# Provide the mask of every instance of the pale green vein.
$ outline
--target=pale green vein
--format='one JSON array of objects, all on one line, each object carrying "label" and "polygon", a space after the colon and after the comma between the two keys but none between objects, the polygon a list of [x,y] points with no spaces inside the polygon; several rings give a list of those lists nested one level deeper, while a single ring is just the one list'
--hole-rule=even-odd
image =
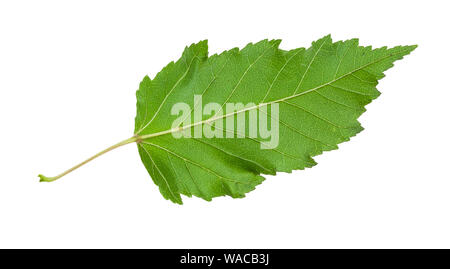
[{"label": "pale green vein", "polygon": [[178,201],[179,200],[177,196],[175,196],[166,178],[159,168],[158,167],[152,158],[150,154],[145,148],[146,147],[141,146],[141,147],[147,154],[153,165],[156,169],[163,179],[169,191],[174,199]]},{"label": "pale green vein", "polygon": [[184,73],[177,81],[173,86],[165,97],[153,116],[149,121],[149,122],[139,129],[136,133],[137,134],[138,134],[143,130],[149,125],[150,125],[155,118],[158,114],[164,104],[173,91],[185,77],[188,73],[195,59],[199,59],[196,54],[192,59],[187,69]]},{"label": "pale green vein", "polygon": [[242,160],[253,164],[261,168],[267,172],[271,173],[271,170],[265,167],[257,162],[247,159],[229,152],[222,149],[213,145],[214,144],[207,143],[207,142],[200,139],[193,138],[193,140],[199,142],[215,149],[224,153],[228,155]]},{"label": "pale green vein", "polygon": [[237,184],[252,185],[249,183],[247,183],[234,180],[223,176],[218,174],[217,173],[202,165],[197,163],[194,161],[182,156],[175,153],[174,152],[159,145],[154,144],[149,142],[143,141],[142,143],[158,148],[161,150],[165,151],[179,158],[196,166],[214,175],[227,181],[229,181]]}]

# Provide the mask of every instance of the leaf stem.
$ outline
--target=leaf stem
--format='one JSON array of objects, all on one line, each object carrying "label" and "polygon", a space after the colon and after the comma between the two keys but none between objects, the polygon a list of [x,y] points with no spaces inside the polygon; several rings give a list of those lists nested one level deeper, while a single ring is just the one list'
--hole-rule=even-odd
[{"label": "leaf stem", "polygon": [[38,175],[40,179],[40,182],[51,182],[56,180],[64,176],[82,166],[89,162],[106,153],[114,149],[127,144],[135,142],[139,140],[139,137],[135,136],[132,137],[111,146],[101,151],[89,158],[82,162],[54,177],[46,177],[42,175],[43,174]]}]

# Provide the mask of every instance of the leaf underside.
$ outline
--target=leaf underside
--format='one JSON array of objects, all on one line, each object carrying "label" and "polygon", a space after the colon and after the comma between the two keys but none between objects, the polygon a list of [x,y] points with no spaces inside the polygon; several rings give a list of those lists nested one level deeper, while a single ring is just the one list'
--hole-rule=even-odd
[{"label": "leaf underside", "polygon": [[[273,175],[277,172],[288,172],[313,166],[317,163],[311,158],[325,151],[337,149],[337,144],[347,141],[363,129],[357,119],[365,110],[364,106],[379,96],[376,86],[385,71],[393,66],[393,62],[410,53],[417,46],[400,46],[388,49],[386,47],[375,49],[359,46],[357,38],[333,43],[329,35],[315,42],[308,49],[300,48],[287,51],[279,49],[280,40],[264,40],[254,44],[250,43],[241,50],[236,48],[208,57],[207,40],[186,47],[179,61],[169,63],[152,81],[147,75],[141,83],[137,94],[137,115],[135,121],[135,134],[148,137],[138,142],[138,150],[143,163],[164,197],[176,203],[182,204],[181,194],[191,197],[193,195],[209,201],[214,197],[227,195],[234,198],[243,197],[265,179],[260,174]],[[248,125],[244,134],[230,129],[224,124],[220,129],[215,123],[226,119],[207,122],[213,115],[203,115],[197,126],[207,125],[214,126],[226,135],[231,133],[236,138],[174,138],[169,130],[173,130],[172,123],[179,116],[170,114],[173,104],[183,102],[193,108],[201,104],[194,101],[194,95],[202,95],[202,104],[213,103],[223,104],[230,103],[257,104],[251,109],[228,116],[236,119],[242,114],[249,114],[252,109],[267,114],[269,121],[274,119],[265,104],[279,104],[279,145],[272,149],[260,149],[266,139],[248,136]],[[191,112],[188,116],[195,122]]]}]

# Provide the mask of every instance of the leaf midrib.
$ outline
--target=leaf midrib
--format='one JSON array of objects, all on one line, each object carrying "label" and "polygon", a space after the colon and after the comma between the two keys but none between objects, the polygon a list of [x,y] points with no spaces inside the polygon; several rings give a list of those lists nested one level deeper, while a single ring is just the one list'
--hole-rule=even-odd
[{"label": "leaf midrib", "polygon": [[272,104],[277,103],[298,97],[318,90],[342,79],[348,76],[369,66],[380,62],[384,60],[394,56],[403,54],[405,50],[403,50],[396,53],[390,54],[375,61],[366,64],[361,66],[356,69],[330,81],[326,83],[302,92],[297,94],[296,94],[268,102],[259,104],[251,107],[246,108],[236,111],[219,116],[214,116],[208,119],[190,124],[182,127],[173,128],[167,130],[149,134],[137,136],[137,141],[143,140],[155,137],[172,133],[180,132],[193,127],[200,125],[206,124],[238,114]]}]

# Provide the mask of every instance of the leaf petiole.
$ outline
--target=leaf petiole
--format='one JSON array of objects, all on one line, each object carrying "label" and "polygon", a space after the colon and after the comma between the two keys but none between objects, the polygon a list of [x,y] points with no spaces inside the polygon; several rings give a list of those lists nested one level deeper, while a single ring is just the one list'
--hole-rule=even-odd
[{"label": "leaf petiole", "polygon": [[99,152],[91,157],[80,163],[71,168],[56,176],[52,177],[47,177],[41,174],[38,175],[39,179],[40,177],[40,182],[51,182],[56,180],[64,176],[82,166],[100,156],[114,149],[127,144],[135,142],[139,140],[139,137],[135,136],[132,137],[111,146]]}]

